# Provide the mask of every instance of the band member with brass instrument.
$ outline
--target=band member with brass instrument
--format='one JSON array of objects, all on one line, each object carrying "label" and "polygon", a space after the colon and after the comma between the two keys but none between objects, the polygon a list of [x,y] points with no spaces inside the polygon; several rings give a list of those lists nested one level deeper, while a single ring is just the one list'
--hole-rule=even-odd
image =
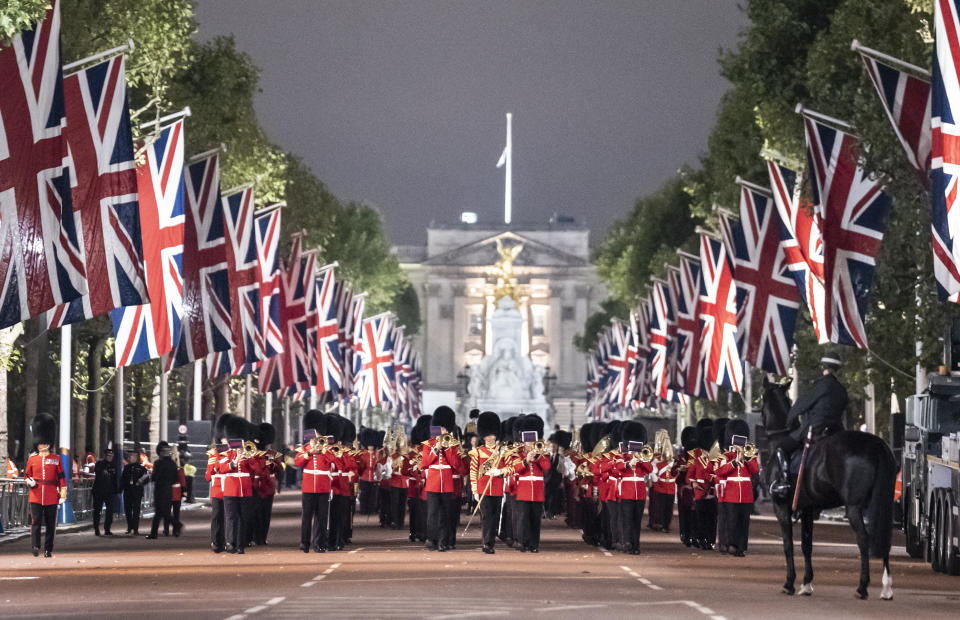
[{"label": "band member with brass instrument", "polygon": [[744,420],[731,420],[727,426],[727,442],[730,448],[724,455],[717,470],[717,478],[725,480],[725,501],[721,508],[726,511],[725,525],[727,530],[725,540],[729,547],[729,552],[736,557],[743,557],[748,543],[750,517],[754,497],[751,477],[759,472],[759,465],[755,448],[747,443],[749,427]]},{"label": "band member with brass instrument", "polygon": [[361,515],[371,515],[377,511],[379,485],[376,477],[378,465],[385,460],[384,455],[377,450],[383,446],[379,434],[375,429],[367,428],[362,426],[358,434],[359,442],[363,451],[357,458],[359,477],[358,483],[359,511]]},{"label": "band member with brass instrument", "polygon": [[450,523],[447,529],[448,534],[447,549],[456,549],[456,533],[459,523],[460,515],[468,483],[469,473],[469,459],[466,452],[463,448],[463,440],[460,428],[455,425],[449,443],[456,448],[459,458],[459,463],[453,470],[453,478],[454,494],[453,510],[448,513]]},{"label": "band member with brass instrument", "polygon": [[[516,481],[516,475],[511,465],[508,472],[504,477],[504,495],[498,522],[497,536],[509,547],[513,547],[515,543],[515,535],[516,529],[514,525]],[[513,448],[519,442],[514,439],[514,425],[523,415],[506,418],[501,423],[501,436],[508,450]]]},{"label": "band member with brass instrument", "polygon": [[330,511],[330,551],[339,551],[350,542],[352,509],[354,503],[353,483],[357,476],[357,464],[348,447],[356,436],[356,429],[352,421],[336,414],[327,413],[326,416],[328,433],[333,434],[337,441],[334,448],[340,454],[336,475],[333,480],[333,496]]},{"label": "band member with brass instrument", "polygon": [[297,450],[294,462],[296,467],[303,468],[302,477],[302,509],[300,550],[307,554],[312,549],[316,554],[325,552],[328,544],[327,540],[328,508],[332,486],[332,476],[337,470],[338,460],[328,446],[325,434],[327,427],[324,414],[316,410],[310,410],[303,416],[303,445]]},{"label": "band member with brass instrument", "polygon": [[620,421],[613,421],[601,426],[598,433],[599,437],[593,451],[594,461],[591,465],[591,469],[597,489],[600,508],[600,543],[606,550],[613,550],[619,542],[621,535],[618,514],[618,486],[616,478],[613,473],[615,460],[611,452],[614,437],[619,437]]},{"label": "band member with brass instrument", "polygon": [[595,546],[599,544],[601,537],[601,529],[599,521],[599,511],[597,505],[598,492],[591,466],[592,452],[596,443],[595,433],[598,423],[590,422],[582,425],[579,431],[580,444],[577,453],[572,457],[576,467],[577,518],[581,528],[583,541],[590,546]]},{"label": "band member with brass instrument", "polygon": [[33,556],[38,556],[41,550],[41,527],[44,531],[43,557],[51,557],[52,553],[56,526],[58,505],[66,496],[66,481],[61,459],[50,450],[55,443],[56,433],[56,420],[49,414],[41,412],[35,415],[32,425],[32,432],[36,442],[36,451],[28,457],[24,472],[24,478],[29,490],[29,500],[31,519],[31,536]]},{"label": "band member with brass instrument", "polygon": [[252,534],[254,542],[258,545],[266,545],[271,521],[274,498],[278,489],[278,482],[283,473],[282,457],[273,447],[276,437],[276,429],[272,424],[264,422],[258,426],[258,444],[261,451],[262,470],[258,477],[257,492],[259,496],[257,517],[255,521],[256,525]]},{"label": "band member with brass instrument", "polygon": [[223,474],[225,523],[226,527],[226,549],[227,553],[244,554],[246,523],[252,519],[249,502],[243,501],[252,497],[253,489],[253,477],[255,470],[252,460],[255,450],[255,444],[247,439],[247,421],[233,414],[223,422],[229,448],[221,457],[218,463],[218,472]]},{"label": "band member with brass instrument", "polygon": [[652,483],[650,492],[651,502],[649,513],[648,528],[669,533],[672,519],[674,499],[676,492],[677,469],[672,446],[666,430],[662,430],[663,436],[660,445],[660,452],[656,454],[653,462]]},{"label": "band member with brass instrument", "polygon": [[697,538],[697,534],[692,471],[692,466],[696,457],[697,446],[695,426],[688,426],[682,429],[680,436],[681,449],[675,460],[674,468],[676,473],[678,520],[678,526],[681,543],[688,547],[693,546]]},{"label": "band member with brass instrument", "polygon": [[710,458],[709,454],[714,438],[711,419],[700,419],[696,426],[698,447],[687,475],[691,478],[694,494],[694,502],[696,518],[696,532],[694,545],[706,550],[713,550],[716,534],[716,521],[717,503],[713,481],[714,475],[714,463]]},{"label": "band member with brass instrument", "polygon": [[476,422],[477,434],[483,443],[470,451],[470,480],[472,492],[479,502],[477,508],[481,516],[482,538],[482,551],[493,555],[498,522],[503,498],[503,478],[507,464],[504,460],[506,449],[500,447],[498,443],[501,427],[499,416],[495,412],[486,411],[479,414]]},{"label": "band member with brass instrument", "polygon": [[447,439],[456,425],[454,411],[446,406],[440,406],[433,412],[430,430],[431,437],[421,448],[421,464],[426,476],[428,539],[426,549],[431,550],[446,551],[451,537],[450,527],[451,523],[450,515],[457,505],[454,490],[453,473],[461,467],[461,460],[456,442],[448,443]]},{"label": "band member with brass instrument", "polygon": [[517,534],[518,551],[539,552],[541,521],[543,512],[544,490],[544,477],[551,467],[549,455],[543,437],[543,419],[536,415],[527,415],[518,421],[522,446],[515,461],[514,470],[517,476],[517,485],[515,505],[518,513],[517,523],[519,530]]},{"label": "band member with brass instrument", "polygon": [[421,415],[417,420],[410,434],[410,447],[408,451],[408,456],[410,464],[410,485],[408,489],[409,521],[410,522],[409,537],[411,542],[425,542],[427,538],[427,503],[425,473],[422,468],[420,448],[424,442],[429,441],[432,415]]},{"label": "band member with brass instrument", "polygon": [[389,511],[389,524],[392,529],[402,529],[405,517],[405,509],[408,497],[410,480],[412,473],[411,461],[408,455],[408,447],[406,443],[406,437],[401,434],[397,438],[392,452],[386,459],[389,463],[390,476],[381,483],[389,489],[388,499]]},{"label": "band member with brass instrument", "polygon": [[653,469],[653,453],[650,447],[644,445],[646,437],[646,428],[638,421],[624,421],[621,430],[621,454],[616,457],[615,468],[618,481],[620,518],[624,551],[633,555],[639,554],[639,538],[646,497],[646,477]]}]

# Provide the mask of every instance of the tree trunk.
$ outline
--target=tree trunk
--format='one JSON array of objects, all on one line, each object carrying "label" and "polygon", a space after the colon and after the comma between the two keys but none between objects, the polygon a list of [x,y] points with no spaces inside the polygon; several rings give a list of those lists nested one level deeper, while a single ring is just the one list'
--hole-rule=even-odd
[{"label": "tree trunk", "polygon": [[[70,402],[72,423],[73,423],[73,435],[72,452],[82,466],[83,462],[82,459],[86,452],[86,408],[83,403],[72,397],[73,385],[71,381],[71,398]],[[71,380],[73,379],[78,362],[78,354],[81,346],[79,339],[74,338],[71,347],[71,358],[72,362],[71,375]]]},{"label": "tree trunk", "polygon": [[228,411],[229,403],[229,393],[230,375],[214,379],[217,382],[213,391],[215,417],[218,417]]},{"label": "tree trunk", "polygon": [[33,449],[33,438],[30,429],[34,418],[38,410],[40,376],[42,371],[42,362],[47,353],[48,338],[43,316],[32,318],[26,322],[26,344],[24,352],[24,374],[25,395],[24,418],[24,450],[26,454]]},{"label": "tree trunk", "polygon": [[[88,393],[86,421],[89,449],[96,455],[101,454],[102,420],[102,411],[103,395],[101,389]],[[100,386],[102,365],[106,342],[106,335],[95,335],[88,339],[89,352],[87,361],[88,367],[88,379],[87,390],[94,390]],[[112,382],[107,385],[112,387]]]},{"label": "tree trunk", "polygon": [[[7,458],[12,454],[9,445],[7,394],[7,365],[12,352],[14,343],[23,330],[23,324],[19,323],[13,326],[0,330],[0,467],[5,467]],[[6,475],[6,471],[2,470],[1,475]]]}]

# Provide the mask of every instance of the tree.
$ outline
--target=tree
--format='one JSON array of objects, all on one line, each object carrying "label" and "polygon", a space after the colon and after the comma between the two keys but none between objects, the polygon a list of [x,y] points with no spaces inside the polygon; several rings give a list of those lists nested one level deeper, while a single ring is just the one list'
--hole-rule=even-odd
[{"label": "tree", "polygon": [[33,24],[42,19],[46,10],[51,6],[50,0],[10,0],[5,7],[0,8],[0,46],[7,46],[10,39],[24,30],[31,28]]}]

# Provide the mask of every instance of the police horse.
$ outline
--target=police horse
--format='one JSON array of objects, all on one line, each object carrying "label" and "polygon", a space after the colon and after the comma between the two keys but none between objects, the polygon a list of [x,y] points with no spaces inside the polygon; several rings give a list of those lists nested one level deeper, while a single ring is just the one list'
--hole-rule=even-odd
[{"label": "police horse", "polygon": [[[892,581],[889,569],[889,553],[891,546],[894,486],[898,468],[891,450],[882,439],[872,434],[856,431],[842,431],[815,441],[806,452],[797,505],[801,526],[801,544],[805,565],[801,595],[812,595],[813,568],[811,562],[814,520],[820,510],[845,506],[847,518],[855,534],[861,561],[860,579],[856,594],[861,600],[868,597],[870,556],[883,559],[883,570],[881,599],[889,600],[893,598]],[[764,379],[762,413],[771,452],[775,452],[788,435],[787,419],[791,404],[786,385],[772,383]],[[794,562],[792,518],[793,514],[793,492],[788,498],[781,500],[773,498],[775,513],[781,529],[787,572],[783,593],[794,595],[796,574]],[[766,469],[766,484],[778,479],[780,467],[774,458]],[[792,480],[791,491],[795,491],[796,480]]]}]

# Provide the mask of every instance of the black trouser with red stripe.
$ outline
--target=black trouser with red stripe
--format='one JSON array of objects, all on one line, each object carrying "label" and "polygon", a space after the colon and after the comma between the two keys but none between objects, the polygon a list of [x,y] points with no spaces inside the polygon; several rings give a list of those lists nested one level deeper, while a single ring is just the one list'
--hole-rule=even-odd
[{"label": "black trouser with red stripe", "polygon": [[327,549],[327,525],[329,492],[316,493],[302,492],[301,549]]},{"label": "black trouser with red stripe", "polygon": [[514,507],[517,512],[517,520],[518,530],[516,539],[521,548],[525,547],[528,549],[538,549],[540,541],[541,520],[543,511],[543,502],[532,501],[514,500]]},{"label": "black trouser with red stripe", "polygon": [[620,523],[621,535],[620,537],[627,550],[639,549],[639,535],[642,524],[642,520],[645,503],[643,499],[636,500],[626,499],[621,499],[617,508]]},{"label": "black trouser with red stripe", "polygon": [[746,551],[749,535],[750,516],[753,508],[753,503],[736,503],[728,502],[723,504],[726,514],[725,522],[726,530],[726,542],[732,550]]},{"label": "black trouser with red stripe", "polygon": [[45,530],[43,551],[48,551],[52,553],[57,518],[58,504],[46,505],[42,505],[38,503],[30,503],[31,519],[31,539],[33,548],[40,548],[40,543],[41,525]]},{"label": "black trouser with red stripe", "polygon": [[650,503],[648,512],[649,516],[649,525],[657,524],[665,532],[669,531],[672,520],[672,516],[674,500],[674,495],[651,490]]},{"label": "black trouser with red stripe", "polygon": [[696,537],[699,541],[708,543],[712,545],[716,542],[717,522],[717,498],[695,500],[696,526],[697,530]]}]

